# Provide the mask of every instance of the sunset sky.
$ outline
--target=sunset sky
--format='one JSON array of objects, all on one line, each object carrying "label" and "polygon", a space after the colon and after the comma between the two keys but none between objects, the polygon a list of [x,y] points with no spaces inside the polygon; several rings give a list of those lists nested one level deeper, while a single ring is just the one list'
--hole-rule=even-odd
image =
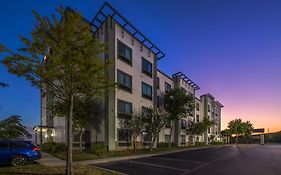
[{"label": "sunset sky", "polygon": [[[162,50],[167,55],[159,63],[159,69],[169,75],[181,71],[199,85],[201,89],[197,92],[197,96],[206,93],[210,93],[225,106],[222,111],[222,127],[225,128],[230,120],[237,118],[251,121],[256,128],[262,127],[271,132],[281,130],[281,0],[132,0],[109,0],[112,5]],[[60,3],[78,10],[89,20],[93,18],[97,11],[105,1],[101,0],[42,0],[38,1],[30,0],[0,0],[0,43],[5,45],[11,49],[15,49],[22,46],[18,39],[19,35],[28,36],[34,25],[34,18],[30,10],[34,9],[42,15],[50,15]],[[9,74],[4,66],[0,65],[0,81],[8,83],[11,87],[0,89],[0,120],[14,114],[22,116],[24,124],[32,127],[39,123],[40,113],[40,101],[39,90],[30,86],[30,83],[21,78]]]}]

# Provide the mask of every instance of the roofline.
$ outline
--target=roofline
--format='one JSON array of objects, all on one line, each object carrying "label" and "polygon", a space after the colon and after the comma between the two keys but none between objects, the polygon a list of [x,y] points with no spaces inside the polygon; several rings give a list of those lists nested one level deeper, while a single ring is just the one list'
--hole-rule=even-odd
[{"label": "roofline", "polygon": [[207,93],[200,96],[201,97],[206,96],[210,96],[211,98],[215,99],[215,97],[209,93]]},{"label": "roofline", "polygon": [[90,22],[90,24],[93,28],[95,33],[98,29],[99,29],[105,20],[109,17],[110,17],[113,19],[122,26],[124,30],[131,34],[137,39],[144,45],[152,52],[155,54],[157,59],[159,60],[164,57],[165,57],[165,54],[141,32],[124,17],[107,2],[105,2],[99,10],[97,14],[95,16]]},{"label": "roofline", "polygon": [[188,84],[194,88],[194,90],[198,90],[201,88],[199,86],[184,74],[182,72],[178,72],[172,75],[173,79],[175,76],[178,76]]},{"label": "roofline", "polygon": [[220,107],[224,107],[219,101],[215,101]]},{"label": "roofline", "polygon": [[158,72],[162,74],[168,78],[173,81],[172,77],[168,76],[167,74],[162,71],[158,69],[157,70]]}]

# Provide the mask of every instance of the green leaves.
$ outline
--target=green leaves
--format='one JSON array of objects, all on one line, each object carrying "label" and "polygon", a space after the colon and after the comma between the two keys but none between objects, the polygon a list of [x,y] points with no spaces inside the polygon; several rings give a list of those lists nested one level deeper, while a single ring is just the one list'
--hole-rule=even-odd
[{"label": "green leaves", "polygon": [[214,122],[209,120],[205,117],[204,117],[203,121],[199,122],[196,122],[196,123],[192,121],[188,122],[187,132],[190,134],[195,135],[199,135],[203,134],[206,130],[214,124]]},{"label": "green leaves", "polygon": [[20,116],[16,116],[14,115],[4,120],[0,121],[0,138],[3,139],[18,139],[24,137],[30,138],[32,137],[30,133],[27,131],[26,127],[21,124],[21,118]]},{"label": "green leaves", "polygon": [[166,94],[165,94],[164,98],[165,106],[164,104],[165,109],[169,114],[170,121],[171,120],[178,120],[183,117],[188,115],[192,115],[192,112],[194,108],[194,99],[192,95],[188,95],[183,91],[181,89],[175,88],[177,89],[173,89]]},{"label": "green leaves", "polygon": [[[250,121],[243,122],[241,119],[235,119],[231,121],[228,124],[228,129],[230,130],[226,130],[227,132],[227,134],[235,134],[237,138],[239,136],[240,136],[244,135],[242,136],[247,136],[251,135],[253,129],[253,125],[250,122]],[[238,140],[239,139],[236,139],[236,143]]]}]

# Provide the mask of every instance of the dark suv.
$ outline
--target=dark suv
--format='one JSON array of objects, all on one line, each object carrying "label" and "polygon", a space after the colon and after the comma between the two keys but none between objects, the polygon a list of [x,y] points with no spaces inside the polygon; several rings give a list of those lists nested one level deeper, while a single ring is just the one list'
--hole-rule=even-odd
[{"label": "dark suv", "polygon": [[10,164],[13,166],[21,166],[27,164],[31,161],[34,160],[39,159],[41,158],[41,154],[39,149],[40,148],[36,146],[29,141],[16,141],[4,140],[0,140],[0,163],[1,165],[6,164]]}]

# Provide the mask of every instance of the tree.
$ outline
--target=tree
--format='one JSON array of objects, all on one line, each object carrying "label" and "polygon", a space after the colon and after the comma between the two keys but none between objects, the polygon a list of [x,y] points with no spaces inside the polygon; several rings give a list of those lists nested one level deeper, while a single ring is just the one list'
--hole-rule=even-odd
[{"label": "tree", "polygon": [[193,135],[193,136],[196,135],[200,135],[207,131],[207,129],[213,125],[214,123],[214,122],[209,120],[208,118],[204,117],[202,121],[200,122],[189,121],[188,124],[187,129],[187,133]]},{"label": "tree", "polygon": [[17,139],[25,137],[30,138],[32,137],[30,133],[27,131],[26,127],[21,124],[21,117],[16,115],[13,115],[8,118],[1,121],[0,122],[0,138],[3,139]]},{"label": "tree", "polygon": [[110,87],[114,87],[115,84],[109,81],[108,72],[110,67],[109,58],[102,59],[98,56],[106,52],[106,45],[101,43],[93,37],[91,27],[82,17],[78,12],[74,12],[68,9],[64,10],[62,7],[57,10],[63,19],[58,19],[54,13],[51,18],[47,17],[41,17],[38,13],[34,12],[36,20],[36,24],[31,33],[31,38],[19,37],[25,46],[19,49],[15,52],[1,48],[9,54],[1,62],[8,68],[9,72],[18,76],[23,77],[44,92],[48,92],[58,101],[64,104],[63,106],[67,106],[67,125],[67,161],[66,174],[73,174],[72,158],[73,132],[72,126],[73,124],[73,111],[75,102],[74,99],[94,96],[104,94]]},{"label": "tree", "polygon": [[167,123],[168,119],[168,115],[166,111],[165,113],[165,110],[160,108],[156,110],[152,108],[148,108],[147,113],[143,118],[145,125],[145,130],[147,133],[149,144],[149,150],[151,150],[152,151],[154,143],[158,137],[161,130]]},{"label": "tree", "polygon": [[249,122],[251,121],[242,122],[242,120],[240,119],[235,119],[231,121],[228,124],[228,126],[230,133],[235,135],[236,136],[236,140],[235,142],[237,145],[238,141],[238,137],[241,136],[247,136],[251,135],[253,129],[253,125]]},{"label": "tree", "polygon": [[[175,88],[165,94],[164,99],[164,105],[165,111],[167,111],[169,115],[168,118],[169,122],[177,121],[183,117],[192,115],[192,112],[194,108],[194,97],[191,95],[187,95],[185,92],[178,88]],[[169,149],[171,146],[171,139],[173,127],[173,125],[171,125],[170,134],[169,145]]]},{"label": "tree", "polygon": [[123,119],[121,119],[120,124],[123,129],[127,130],[129,135],[133,137],[133,148],[135,152],[137,148],[137,137],[141,135],[143,130],[144,124],[143,120],[143,116],[140,112],[135,114],[134,114],[131,116],[127,116]]},{"label": "tree", "polygon": [[231,134],[230,129],[225,129],[221,131],[222,136],[225,137],[226,137],[226,143],[228,144],[230,140]]}]

